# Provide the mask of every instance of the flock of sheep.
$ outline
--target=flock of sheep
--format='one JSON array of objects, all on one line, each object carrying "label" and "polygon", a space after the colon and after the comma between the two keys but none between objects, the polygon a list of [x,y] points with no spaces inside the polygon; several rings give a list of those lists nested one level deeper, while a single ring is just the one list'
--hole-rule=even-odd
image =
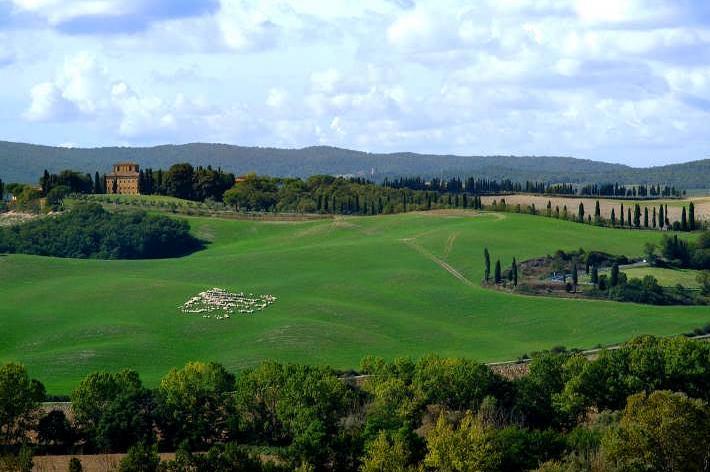
[{"label": "flock of sheep", "polygon": [[246,294],[242,292],[234,293],[218,288],[212,288],[212,289],[202,292],[191,298],[179,307],[183,313],[192,314],[200,314],[204,318],[213,318],[218,320],[229,319],[233,313],[250,314],[263,310],[275,302],[277,298],[270,294],[264,295],[256,295],[252,293]]}]

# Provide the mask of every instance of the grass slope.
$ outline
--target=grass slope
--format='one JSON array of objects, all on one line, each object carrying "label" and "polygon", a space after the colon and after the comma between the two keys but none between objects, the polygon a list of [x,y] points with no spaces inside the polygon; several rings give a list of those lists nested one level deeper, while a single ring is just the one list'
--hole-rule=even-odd
[{"label": "grass slope", "polygon": [[[233,370],[253,365],[264,359],[326,363],[339,368],[355,367],[364,354],[417,356],[429,352],[477,358],[482,361],[506,360],[527,352],[561,345],[580,347],[616,342],[641,333],[674,334],[709,322],[708,307],[656,307],[596,301],[552,299],[510,295],[477,287],[482,275],[482,253],[484,245],[507,266],[514,255],[520,260],[562,249],[586,248],[639,256],[644,242],[658,240],[658,233],[604,229],[527,215],[444,212],[283,223],[192,218],[190,223],[198,236],[212,241],[208,249],[180,259],[153,261],[118,261],[72,260],[16,255],[0,257],[0,361],[21,361],[55,393],[66,393],[87,373],[97,369],[136,368],[151,386],[170,368],[195,359],[220,361]],[[261,314],[224,321],[209,320],[180,314],[177,307],[196,292],[213,287],[273,294],[280,300]],[[447,263],[474,284],[465,284],[435,262],[433,257]]]}]

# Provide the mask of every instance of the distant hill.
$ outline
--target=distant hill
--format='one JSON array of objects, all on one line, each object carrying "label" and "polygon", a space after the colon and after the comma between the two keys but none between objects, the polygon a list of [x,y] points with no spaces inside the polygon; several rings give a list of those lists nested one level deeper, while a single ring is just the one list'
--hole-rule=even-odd
[{"label": "distant hill", "polygon": [[137,161],[142,167],[165,168],[177,162],[189,162],[195,165],[210,165],[240,174],[250,172],[279,176],[305,177],[317,174],[348,175],[370,177],[380,180],[386,177],[413,176],[473,176],[497,179],[509,178],[516,181],[533,180],[552,182],[582,183],[617,182],[626,184],[643,183],[662,183],[684,188],[710,188],[710,159],[650,168],[633,168],[628,166],[566,157],[469,156],[433,155],[410,153],[376,154],[324,146],[295,149],[262,148],[200,143],[143,147],[64,148],[0,141],[0,178],[7,182],[36,182],[45,168],[54,173],[63,169],[73,169],[92,173],[109,171],[114,162],[126,160]]}]

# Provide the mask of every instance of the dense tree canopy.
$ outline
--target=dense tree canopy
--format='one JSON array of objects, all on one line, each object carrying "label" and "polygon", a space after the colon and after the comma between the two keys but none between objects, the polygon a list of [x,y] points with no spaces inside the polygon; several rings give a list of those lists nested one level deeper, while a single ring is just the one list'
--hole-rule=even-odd
[{"label": "dense tree canopy", "polygon": [[83,204],[70,211],[58,215],[33,220],[22,224],[0,229],[0,252],[9,252],[61,257],[116,259],[129,259],[173,257],[185,254],[200,248],[201,243],[190,234],[187,222],[162,216],[150,215],[141,211],[119,212],[109,212],[96,204]]}]

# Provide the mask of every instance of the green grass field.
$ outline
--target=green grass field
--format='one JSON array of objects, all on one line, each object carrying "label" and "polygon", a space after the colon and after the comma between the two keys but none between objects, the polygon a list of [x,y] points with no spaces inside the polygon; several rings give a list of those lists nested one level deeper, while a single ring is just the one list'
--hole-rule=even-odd
[{"label": "green grass field", "polygon": [[[484,245],[507,266],[513,256],[521,260],[563,249],[596,249],[618,254],[641,255],[644,242],[658,240],[657,233],[608,229],[525,215],[463,212],[447,212],[295,222],[262,222],[196,218],[189,219],[195,234],[211,242],[206,250],[181,259],[132,261],[71,260],[20,255],[0,256],[0,361],[21,361],[54,393],[68,393],[83,375],[98,369],[136,368],[150,386],[171,368],[192,360],[216,360],[235,370],[269,359],[323,363],[339,368],[356,367],[363,355],[418,356],[431,351],[450,356],[465,356],[484,361],[507,360],[528,352],[556,346],[585,347],[622,341],[636,334],[649,333],[662,335],[679,333],[710,322],[708,307],[658,307],[597,301],[518,296],[480,288]],[[260,314],[220,321],[181,314],[177,307],[199,291],[213,287],[273,294],[280,300]],[[456,277],[439,264],[445,261],[466,280]]]},{"label": "green grass field", "polygon": [[687,288],[697,288],[701,286],[696,279],[700,271],[688,269],[676,269],[652,267],[638,267],[623,270],[629,278],[637,278],[641,279],[647,275],[652,275],[657,279],[660,285],[668,287],[673,287],[680,284]]}]

